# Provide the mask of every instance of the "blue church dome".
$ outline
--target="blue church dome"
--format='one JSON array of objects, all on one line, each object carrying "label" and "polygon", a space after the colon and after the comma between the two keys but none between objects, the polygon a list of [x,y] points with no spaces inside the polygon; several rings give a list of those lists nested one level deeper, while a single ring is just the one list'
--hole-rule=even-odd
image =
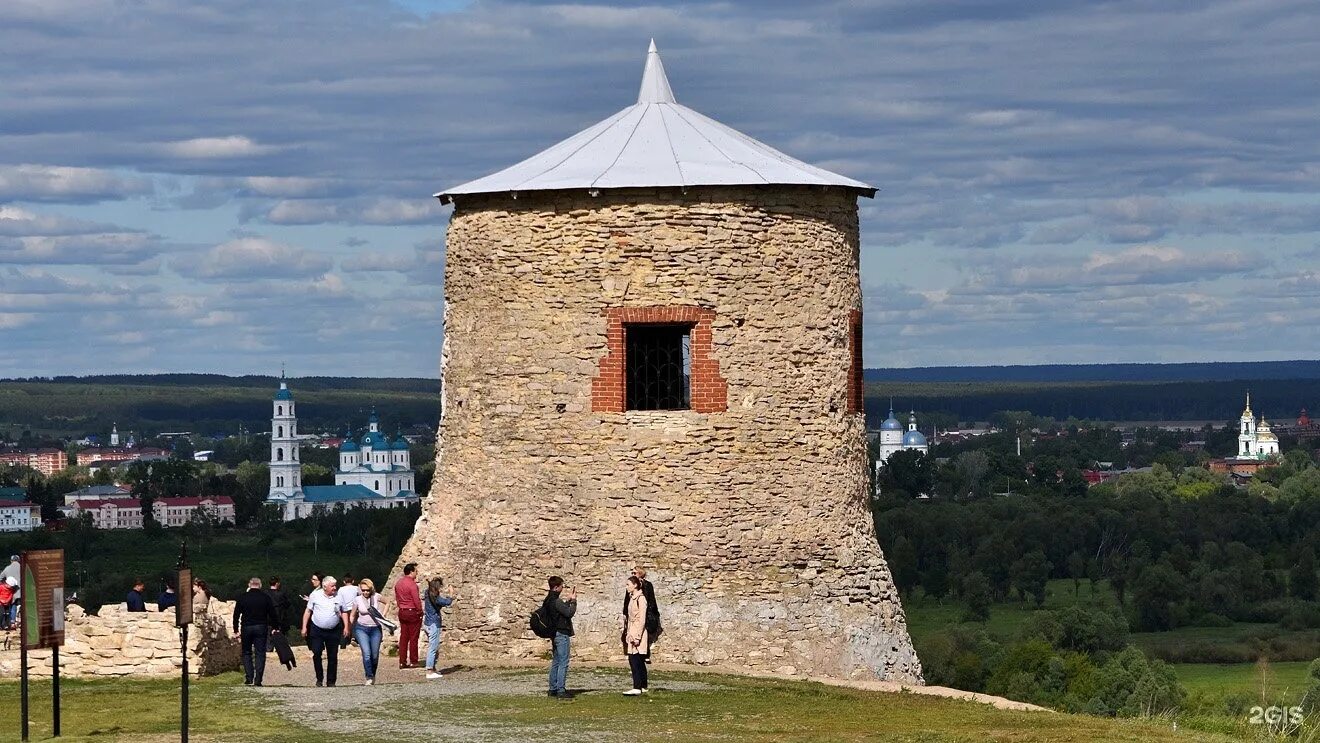
[{"label": "blue church dome", "polygon": [[896,418],[893,409],[891,408],[887,419],[883,421],[880,427],[882,431],[899,431],[903,430],[903,426]]},{"label": "blue church dome", "polygon": [[390,448],[388,440],[381,434],[373,431],[366,434],[362,439],[362,447],[371,446],[373,449],[381,451],[387,450]]},{"label": "blue church dome", "polygon": [[292,400],[292,395],[290,390],[282,384],[281,388],[276,393],[274,397],[275,400]]},{"label": "blue church dome", "polygon": [[406,451],[409,450],[409,444],[406,439],[399,437],[393,443],[391,447],[394,450]]},{"label": "blue church dome", "polygon": [[358,445],[350,439],[345,439],[340,447],[340,452],[355,452],[359,451]]},{"label": "blue church dome", "polygon": [[920,431],[910,430],[904,434],[902,441],[902,446],[926,446],[927,442],[924,436]]}]

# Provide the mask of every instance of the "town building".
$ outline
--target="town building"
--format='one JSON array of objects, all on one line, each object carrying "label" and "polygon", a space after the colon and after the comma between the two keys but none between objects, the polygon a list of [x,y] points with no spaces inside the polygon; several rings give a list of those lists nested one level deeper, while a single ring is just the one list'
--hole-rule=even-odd
[{"label": "town building", "polygon": [[70,505],[77,501],[95,501],[128,497],[131,493],[130,488],[124,486],[111,484],[112,485],[91,485],[62,495],[62,500],[65,505]]},{"label": "town building", "polygon": [[42,525],[40,506],[27,500],[27,491],[21,487],[0,487],[0,532],[19,532],[30,531]]},{"label": "town building", "polygon": [[887,419],[882,422],[878,437],[877,463],[882,463],[888,460],[891,455],[899,451],[908,450],[928,453],[928,444],[926,438],[918,429],[915,411],[911,411],[906,430],[896,417],[891,403]]},{"label": "town building", "polygon": [[[59,509],[68,518],[77,518],[90,513],[93,526],[99,529],[141,529],[144,525],[141,500],[131,497],[75,500]],[[180,527],[186,525],[200,508],[209,510],[219,521],[233,523],[235,519],[234,501],[228,496],[202,496],[198,497],[168,497],[155,499],[152,504],[153,517],[161,526]]]},{"label": "town building", "polygon": [[171,453],[169,450],[156,447],[119,447],[115,446],[103,447],[88,447],[77,452],[78,465],[89,466],[101,463],[111,464],[128,463],[144,460],[155,460],[168,459]]},{"label": "town building", "polygon": [[340,448],[338,466],[335,473],[335,486],[303,486],[298,450],[299,439],[294,398],[283,375],[274,397],[271,438],[270,485],[267,502],[280,508],[284,521],[312,516],[316,509],[365,507],[370,508],[402,507],[419,502],[419,498],[414,491],[415,473],[411,467],[407,441],[400,437],[391,443],[379,430],[379,420],[374,410],[369,418],[368,431],[357,444],[349,433]]},{"label": "town building", "polygon": [[56,448],[40,448],[36,449],[23,449],[0,451],[0,466],[5,465],[26,466],[48,476],[67,468],[69,464],[68,455],[64,450]]},{"label": "town building", "polygon": [[[546,647],[519,622],[492,618],[526,616],[540,599],[531,591],[557,572],[572,581],[582,606],[615,607],[620,583],[632,566],[645,566],[664,604],[664,659],[674,662],[738,667],[751,671],[921,683],[921,668],[867,508],[869,475],[862,382],[862,309],[858,198],[876,194],[870,185],[800,161],[677,102],[654,44],[648,52],[636,103],[516,165],[436,194],[454,205],[446,240],[440,456],[422,516],[392,575],[408,562],[464,585],[464,608],[444,625],[458,655],[501,659],[541,657]],[[575,627],[574,659],[603,662],[618,658],[619,638],[615,623],[585,619]]]}]

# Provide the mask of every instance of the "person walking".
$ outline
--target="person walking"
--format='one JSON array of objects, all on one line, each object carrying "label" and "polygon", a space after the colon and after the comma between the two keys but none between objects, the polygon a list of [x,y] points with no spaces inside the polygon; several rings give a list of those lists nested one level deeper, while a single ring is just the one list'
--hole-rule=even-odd
[{"label": "person walking", "polygon": [[[341,642],[349,636],[348,615],[342,611],[337,594],[337,580],[332,576],[324,576],[320,581],[320,588],[309,594],[301,625],[301,630],[313,655],[313,665],[317,686],[335,687],[337,673],[337,655]],[[324,669],[322,662],[323,652],[325,656]]]},{"label": "person walking", "polygon": [[0,580],[0,630],[7,631],[11,629],[10,618],[10,611],[11,607],[14,602],[14,591],[16,587],[16,581],[12,578],[7,577]]},{"label": "person walking", "polygon": [[262,686],[266,656],[267,640],[274,617],[275,607],[269,595],[262,590],[262,580],[253,576],[248,583],[248,590],[236,600],[232,622],[235,637],[240,639],[242,660],[245,677],[245,685]]},{"label": "person walking", "polygon": [[373,581],[365,578],[360,581],[358,594],[353,601],[353,608],[350,615],[354,635],[361,651],[365,680],[365,685],[372,686],[379,663],[382,629],[375,616],[383,614],[382,599],[375,590]]},{"label": "person walking", "polygon": [[438,651],[441,640],[441,609],[450,606],[458,596],[446,597],[443,593],[443,578],[436,577],[430,580],[423,602],[424,614],[423,623],[428,635],[428,648],[425,666],[427,680],[442,679],[442,674],[437,666]]},{"label": "person walking", "polygon": [[211,594],[208,584],[202,578],[196,578],[193,582],[193,606],[194,620],[204,616],[208,613],[211,599]]},{"label": "person walking", "polygon": [[13,588],[13,599],[8,609],[7,626],[14,627],[17,622],[21,600],[21,557],[14,553],[9,564],[0,573],[0,581],[10,581]]},{"label": "person walking", "polygon": [[[646,626],[649,641],[653,643],[662,631],[658,605],[652,583],[646,579],[646,570],[640,567],[634,567],[629,574],[640,581],[642,591],[647,603]],[[623,615],[625,624],[629,620],[631,595],[626,589],[623,601]],[[645,658],[646,662],[650,662],[649,644]]]},{"label": "person walking", "polygon": [[399,656],[400,668],[415,668],[419,665],[418,644],[423,618],[423,611],[419,589],[414,575],[417,568],[416,563],[406,563],[403,569],[403,576],[395,583],[394,594],[400,627]]},{"label": "person walking", "polygon": [[135,580],[132,588],[126,596],[126,612],[147,612],[146,605],[143,593],[145,586],[144,581],[140,578]]},{"label": "person walking", "polygon": [[543,602],[542,611],[552,619],[556,631],[552,641],[552,657],[549,674],[549,686],[548,695],[562,699],[571,699],[566,687],[566,680],[569,662],[570,640],[574,633],[572,619],[577,607],[577,598],[575,590],[571,587],[565,587],[563,579],[558,576],[550,576],[548,580],[548,592]]},{"label": "person walking", "polygon": [[267,592],[271,598],[275,609],[274,618],[271,627],[272,632],[276,632],[287,635],[291,618],[291,601],[288,595],[282,590],[280,576],[271,576],[269,580],[269,588]]},{"label": "person walking", "polygon": [[625,652],[628,657],[632,680],[632,689],[624,692],[625,695],[636,696],[648,691],[648,684],[646,658],[649,652],[649,641],[647,628],[648,602],[642,587],[642,580],[635,576],[629,576],[626,589],[629,599],[622,636]]}]

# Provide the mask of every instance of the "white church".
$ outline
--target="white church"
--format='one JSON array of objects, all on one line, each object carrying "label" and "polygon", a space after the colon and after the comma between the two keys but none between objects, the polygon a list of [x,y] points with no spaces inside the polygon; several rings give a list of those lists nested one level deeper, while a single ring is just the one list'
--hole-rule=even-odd
[{"label": "white church", "polygon": [[1280,451],[1279,441],[1277,435],[1273,433],[1263,415],[1260,418],[1258,424],[1250,405],[1250,395],[1248,391],[1246,398],[1246,405],[1240,419],[1239,445],[1237,458],[1263,460],[1279,455]]},{"label": "white church", "polygon": [[384,508],[405,506],[420,501],[414,490],[415,474],[411,467],[407,440],[399,436],[392,444],[379,430],[379,422],[374,410],[369,420],[369,429],[358,444],[346,436],[339,452],[339,466],[334,475],[336,485],[303,486],[298,455],[297,422],[293,397],[283,376],[273,401],[273,413],[271,434],[270,487],[266,502],[280,507],[285,521],[311,516],[315,508],[354,507]]},{"label": "white church", "polygon": [[918,430],[915,412],[911,410],[906,432],[903,426],[897,418],[891,405],[888,417],[881,425],[879,434],[878,463],[887,461],[893,453],[904,450],[912,450],[927,453],[929,447],[925,436]]}]

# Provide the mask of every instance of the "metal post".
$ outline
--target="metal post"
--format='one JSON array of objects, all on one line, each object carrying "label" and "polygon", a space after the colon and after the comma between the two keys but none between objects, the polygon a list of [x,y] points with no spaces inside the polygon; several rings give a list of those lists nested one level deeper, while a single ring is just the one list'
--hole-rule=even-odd
[{"label": "metal post", "polygon": [[[25,636],[28,630],[25,624],[21,624],[19,636],[20,646],[21,686],[21,741],[29,741],[29,682],[27,646],[25,640]],[[23,594],[22,601],[34,600]],[[25,612],[20,612],[19,616],[21,621]],[[20,575],[24,574],[21,569]]]},{"label": "metal post", "polygon": [[[188,743],[189,737],[189,678],[188,655],[188,626],[185,622],[180,628],[182,660],[181,699],[181,743]],[[177,566],[178,570],[182,570],[187,567],[187,553],[186,540],[182,541]],[[180,591],[187,590],[191,591],[191,586],[183,587],[177,585],[176,590]]]},{"label": "metal post", "polygon": [[188,743],[189,735],[189,678],[188,655],[188,625],[184,625],[180,630],[182,649],[182,682],[181,705],[181,743]]},{"label": "metal post", "polygon": [[52,720],[53,728],[53,737],[61,737],[61,731],[60,685],[59,662],[59,648],[58,644],[53,644],[51,648],[52,656],[52,678],[53,712]]}]

